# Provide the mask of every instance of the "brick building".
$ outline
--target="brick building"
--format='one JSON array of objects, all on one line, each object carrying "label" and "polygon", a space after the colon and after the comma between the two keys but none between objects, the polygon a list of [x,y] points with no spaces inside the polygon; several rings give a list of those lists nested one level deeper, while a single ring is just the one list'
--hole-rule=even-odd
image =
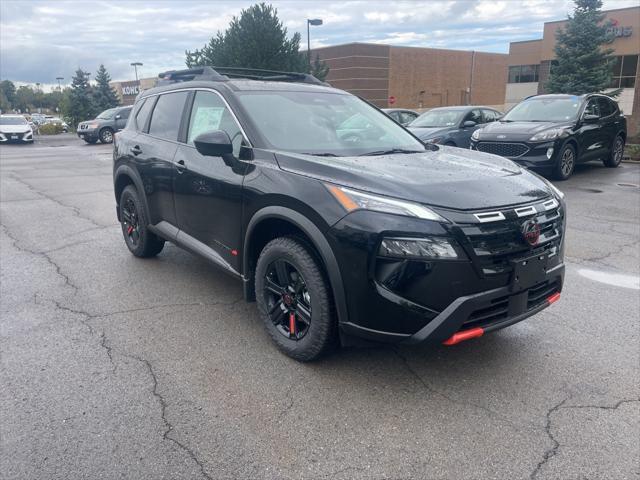
[{"label": "brick building", "polygon": [[390,106],[390,97],[394,99],[393,107],[428,108],[451,105],[463,105],[468,103],[501,106],[504,102],[508,55],[491,53],[411,47],[403,47],[362,43],[351,43],[312,50],[312,58],[317,54],[330,68],[327,80],[331,85],[360,96],[381,107]]}]

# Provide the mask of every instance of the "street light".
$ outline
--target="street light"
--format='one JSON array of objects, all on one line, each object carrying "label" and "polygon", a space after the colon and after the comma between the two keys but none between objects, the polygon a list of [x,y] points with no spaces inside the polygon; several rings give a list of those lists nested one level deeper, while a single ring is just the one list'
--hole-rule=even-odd
[{"label": "street light", "polygon": [[322,19],[307,19],[307,32],[308,58],[308,63],[309,71],[311,71],[311,67],[310,38],[310,27],[311,25],[316,26],[320,26],[324,23]]},{"label": "street light", "polygon": [[57,82],[58,80],[59,91],[61,91],[61,80],[65,79],[63,78],[65,77],[56,77]]},{"label": "street light", "polygon": [[143,66],[143,63],[139,62],[133,62],[129,64],[132,66],[134,66],[136,82],[137,83],[139,84],[138,76],[137,71],[137,67],[139,66]]}]

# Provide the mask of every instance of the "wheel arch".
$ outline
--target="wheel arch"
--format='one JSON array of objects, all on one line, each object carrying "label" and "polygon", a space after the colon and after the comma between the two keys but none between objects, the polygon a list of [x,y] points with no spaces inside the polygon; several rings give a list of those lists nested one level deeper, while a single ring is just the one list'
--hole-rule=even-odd
[{"label": "wheel arch", "polygon": [[[247,226],[244,238],[242,273],[244,281],[244,294],[247,301],[255,301],[255,291],[254,268],[262,246],[266,245],[265,237],[260,234],[275,224],[286,228],[283,230],[275,230],[279,233],[290,234],[302,233],[319,258],[327,276],[334,300],[339,323],[348,322],[348,317],[344,286],[337,260],[329,243],[318,226],[302,214],[287,207],[275,206],[269,206],[263,208],[254,214]],[[278,236],[272,234],[267,241]]]},{"label": "wheel arch", "polygon": [[120,221],[120,211],[119,206],[120,198],[124,189],[129,185],[133,185],[139,193],[139,196],[142,201],[145,211],[147,220],[150,217],[145,192],[142,181],[140,178],[132,168],[126,165],[122,165],[117,167],[114,173],[114,194],[116,202],[116,206],[118,221]]}]

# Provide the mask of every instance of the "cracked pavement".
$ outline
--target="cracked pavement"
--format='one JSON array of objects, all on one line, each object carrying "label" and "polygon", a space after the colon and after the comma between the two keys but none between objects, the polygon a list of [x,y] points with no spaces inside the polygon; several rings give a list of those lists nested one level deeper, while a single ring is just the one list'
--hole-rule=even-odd
[{"label": "cracked pavement", "polygon": [[566,282],[561,301],[533,318],[497,333],[453,347],[390,346],[344,349],[317,363],[302,365],[279,354],[261,327],[255,306],[242,301],[241,285],[199,259],[170,245],[154,260],[135,259],[127,252],[115,217],[109,145],[85,145],[72,135],[39,138],[35,145],[0,147],[0,471],[1,479],[257,479],[603,479],[640,478],[640,347],[640,291],[598,282],[580,275],[581,268],[638,277],[640,270],[640,188],[620,187],[618,183],[640,184],[640,165],[626,164],[612,171],[595,163],[579,168],[572,179],[558,186],[567,193],[569,217]]}]

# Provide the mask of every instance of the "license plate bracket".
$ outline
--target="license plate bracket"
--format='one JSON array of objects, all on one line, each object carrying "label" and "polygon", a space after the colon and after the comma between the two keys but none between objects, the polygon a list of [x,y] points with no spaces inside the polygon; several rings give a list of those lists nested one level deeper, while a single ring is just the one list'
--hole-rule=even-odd
[{"label": "license plate bracket", "polygon": [[18,139],[18,135],[11,135],[11,139],[15,140]]},{"label": "license plate bracket", "polygon": [[545,280],[548,263],[548,257],[546,252],[531,256],[512,260],[513,270],[513,276],[512,283],[514,290],[525,290]]}]

